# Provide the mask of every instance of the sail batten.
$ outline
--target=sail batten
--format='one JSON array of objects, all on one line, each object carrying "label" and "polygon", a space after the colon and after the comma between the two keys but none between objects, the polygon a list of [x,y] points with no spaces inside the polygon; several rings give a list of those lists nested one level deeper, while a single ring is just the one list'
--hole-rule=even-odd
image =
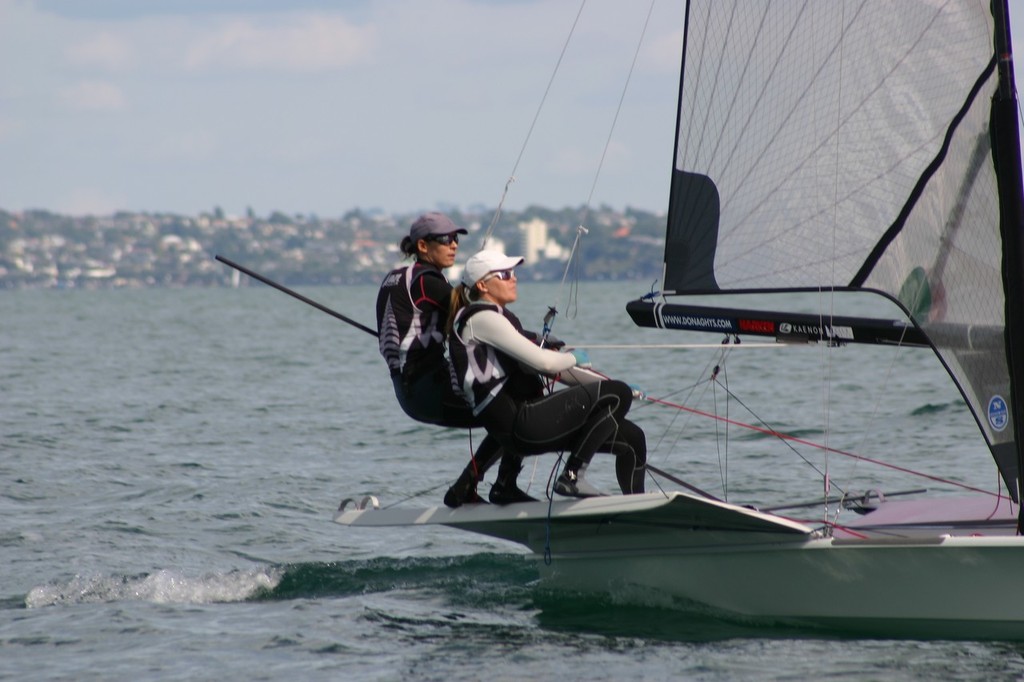
[{"label": "sail batten", "polygon": [[[1002,58],[1009,59],[1008,33],[999,50],[997,31],[1004,30],[1004,0],[849,0],[842,2],[767,0],[690,0],[688,5],[665,253],[664,292],[678,294],[857,289],[876,291],[898,302],[961,390],[1013,494],[1020,469],[1015,422],[1024,420],[1011,389],[1011,372],[1024,376],[1024,355],[1012,347],[1024,344],[1024,316],[1010,302],[1007,292],[1022,296],[1023,278],[1010,270],[1024,268],[1024,237],[1016,233],[1007,261],[1003,258],[1008,206],[1004,196],[1019,183],[1019,140],[1010,146],[995,123],[993,102],[1000,87],[1007,91]],[[1000,177],[995,160],[1002,155],[1018,165],[1016,180]]]}]

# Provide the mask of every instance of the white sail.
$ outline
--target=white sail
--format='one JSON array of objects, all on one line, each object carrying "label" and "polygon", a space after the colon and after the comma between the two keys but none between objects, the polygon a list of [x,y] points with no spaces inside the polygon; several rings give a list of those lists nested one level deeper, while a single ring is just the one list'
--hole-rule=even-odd
[{"label": "white sail", "polygon": [[836,2],[749,0],[693,0],[688,12],[673,185],[666,249],[666,290],[672,294],[716,291],[863,288],[878,291],[900,302],[930,340],[967,400],[1011,489],[1018,479],[1005,342],[1000,207],[990,117],[998,82],[990,0],[871,0]]}]

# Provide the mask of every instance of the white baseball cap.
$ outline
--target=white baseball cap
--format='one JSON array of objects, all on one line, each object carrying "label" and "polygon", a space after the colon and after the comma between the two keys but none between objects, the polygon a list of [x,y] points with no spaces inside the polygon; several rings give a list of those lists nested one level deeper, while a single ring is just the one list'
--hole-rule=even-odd
[{"label": "white baseball cap", "polygon": [[471,287],[490,273],[515,268],[525,260],[521,257],[511,257],[497,251],[489,250],[482,250],[470,257],[465,264],[461,279],[466,286]]}]

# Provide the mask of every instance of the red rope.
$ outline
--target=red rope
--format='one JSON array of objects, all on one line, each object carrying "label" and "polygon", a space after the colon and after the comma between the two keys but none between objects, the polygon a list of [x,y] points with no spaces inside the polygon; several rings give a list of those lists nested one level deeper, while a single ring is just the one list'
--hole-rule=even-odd
[{"label": "red rope", "polygon": [[966,484],[917,471],[846,451],[834,448],[765,427],[761,427],[674,403],[656,398],[646,397],[648,401],[724,422],[733,425],[810,447],[884,467],[964,489],[1001,498],[1000,494],[974,487]]}]

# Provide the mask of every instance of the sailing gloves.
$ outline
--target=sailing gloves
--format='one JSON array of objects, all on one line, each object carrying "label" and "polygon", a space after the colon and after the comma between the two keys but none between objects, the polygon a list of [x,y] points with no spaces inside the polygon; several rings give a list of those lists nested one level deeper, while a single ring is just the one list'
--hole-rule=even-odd
[{"label": "sailing gloves", "polygon": [[592,363],[586,350],[580,349],[572,349],[570,352],[576,360],[576,366],[580,368],[587,369],[592,367]]}]

